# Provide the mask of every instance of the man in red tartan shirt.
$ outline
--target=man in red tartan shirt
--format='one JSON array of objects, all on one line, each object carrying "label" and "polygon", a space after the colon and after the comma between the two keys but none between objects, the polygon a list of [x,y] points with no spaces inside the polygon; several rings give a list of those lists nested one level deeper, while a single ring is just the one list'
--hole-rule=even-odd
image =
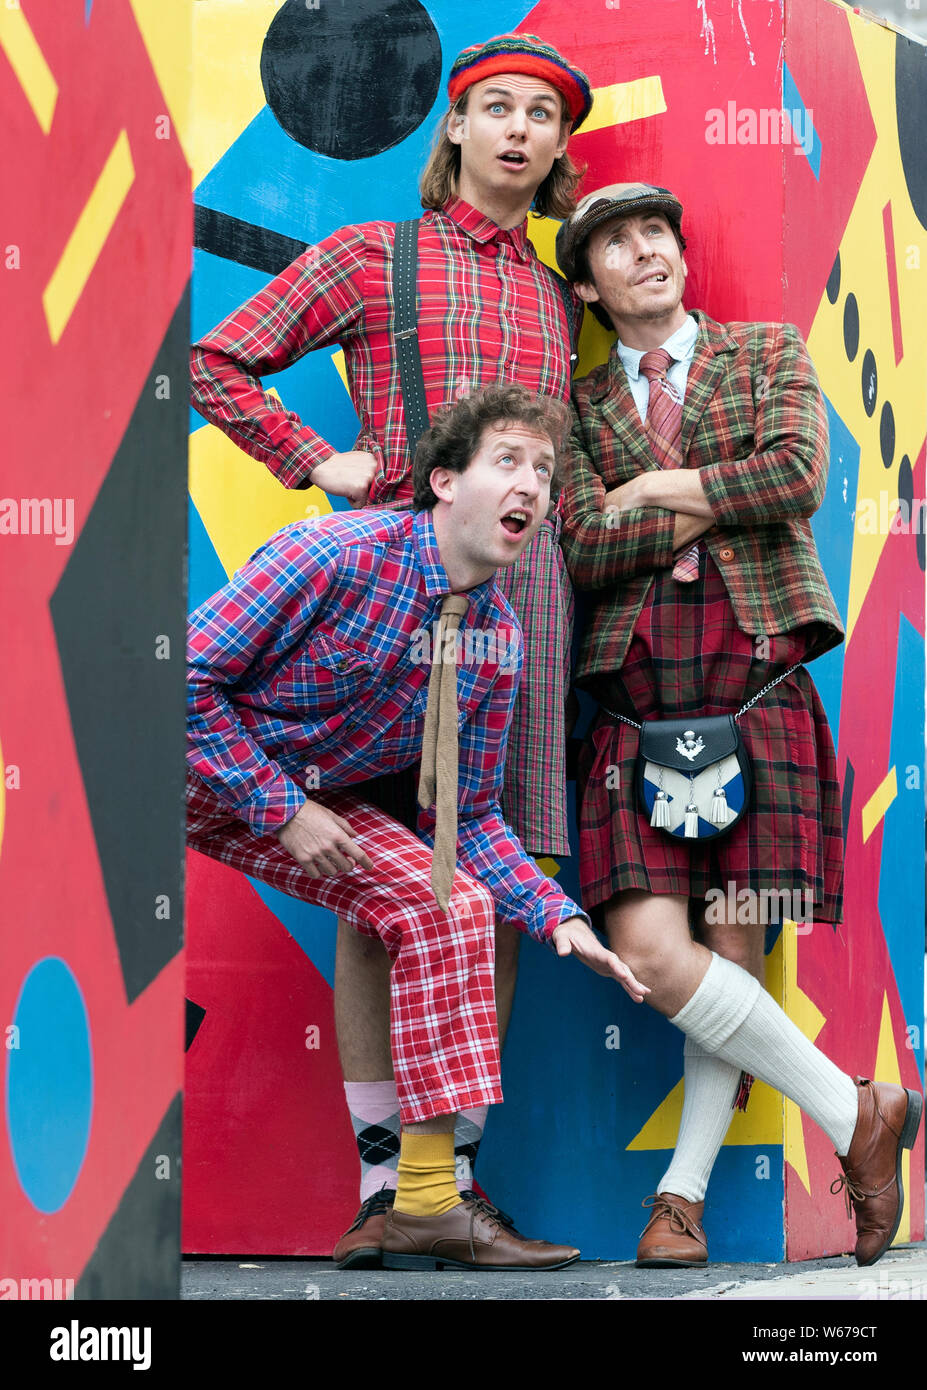
[{"label": "man in red tartan shirt", "polygon": [[[455,1184],[454,1117],[461,1108],[502,1101],[492,966],[495,916],[621,984],[638,1003],[646,991],[598,940],[580,909],[529,858],[499,814],[502,763],[522,660],[521,634],[511,609],[493,582],[497,568],[515,562],[546,516],[568,417],[567,408],[512,385],[477,392],[440,415],[418,445],[414,466],[415,510],[347,512],[282,528],[189,622],[187,838],[192,847],[297,897],[340,913],[358,932],[381,940],[391,956],[391,1040],[402,1127],[396,1194],[375,1253],[391,1268],[557,1268],[578,1258],[578,1250],[527,1239],[504,1226],[497,1210],[481,1200],[463,1201]],[[415,766],[421,760],[417,835],[364,798],[364,778]]]},{"label": "man in red tartan shirt", "polygon": [[[577,384],[571,479],[564,498],[564,551],[574,584],[590,593],[590,613],[576,677],[601,703],[580,763],[581,882],[586,909],[601,913],[612,948],[652,987],[647,1001],[685,1032],[685,1097],[676,1151],[656,1193],[644,1202],[653,1212],[638,1246],[638,1265],[698,1265],[708,1260],[703,1214],[706,1185],[738,1099],[756,1075],[793,1099],[829,1134],[844,1171],[838,1181],[856,1212],[858,1263],[873,1264],[888,1248],[902,1218],[901,1150],[913,1145],[923,1105],[921,1093],[846,1075],[812,1045],[762,988],[768,903],[791,903],[784,916],[837,924],[842,914],[842,823],[835,755],[823,708],[803,664],[843,640],[843,629],[819,561],[808,519],[824,497],[828,459],[826,415],[813,368],[795,327],[775,324],[720,324],[682,305],[687,270],[679,200],[666,188],[621,183],[587,194],[557,235],[558,263],[602,322],[619,333],[608,362]],[[692,789],[670,808],[661,789],[650,821],[638,808],[635,771],[640,733],[628,722],[736,715],[753,771],[753,801],[744,817],[720,837],[701,838]]]},{"label": "man in red tartan shirt", "polygon": [[[573,209],[579,175],[567,152],[567,140],[592,107],[588,79],[549,45],[529,34],[503,35],[463,51],[451,66],[449,101],[420,189],[425,213],[419,228],[418,337],[428,412],[479,387],[504,379],[565,401],[569,396],[571,342],[562,282],[537,257],[527,235],[528,209],[561,219]],[[358,506],[408,503],[411,498],[411,462],[392,329],[393,224],[377,222],[337,230],[304,255],[197,344],[192,356],[193,404],[289,487],[317,486]],[[525,631],[525,667],[513,721],[503,795],[504,814],[529,852],[540,856],[568,854],[564,719],[572,625],[572,595],[559,548],[559,516],[544,521],[531,548],[498,578]],[[361,1213],[334,1253],[339,1265],[375,1263],[384,1207],[396,1182],[398,1111],[388,1043],[389,961],[382,948],[339,923],[335,986],[336,1027],[348,1102],[361,1158]],[[341,344],[352,398],[362,423],[353,450],[340,453],[260,386],[259,376],[286,368],[306,351]],[[519,934],[502,925],[497,935],[496,982],[500,1035],[504,1039],[514,994]],[[466,1194],[486,1112],[477,1107],[462,1113],[458,1129],[459,1181]]]}]

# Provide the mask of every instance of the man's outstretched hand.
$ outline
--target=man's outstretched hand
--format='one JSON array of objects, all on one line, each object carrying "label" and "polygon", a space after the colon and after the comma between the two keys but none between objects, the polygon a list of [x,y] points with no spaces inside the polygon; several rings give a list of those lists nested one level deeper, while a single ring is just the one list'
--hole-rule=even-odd
[{"label": "man's outstretched hand", "polygon": [[368,856],[356,843],[354,831],[349,822],[327,808],[311,801],[306,801],[297,813],[276,832],[281,844],[311,877],[326,877],[349,871],[357,864],[371,871],[375,867]]},{"label": "man's outstretched hand", "polygon": [[636,1002],[641,1002],[650,991],[648,987],[638,982],[629,968],[616,954],[602,945],[592,930],[581,918],[573,917],[561,923],[554,929],[552,937],[558,956],[564,957],[572,954],[598,974],[615,979]]}]

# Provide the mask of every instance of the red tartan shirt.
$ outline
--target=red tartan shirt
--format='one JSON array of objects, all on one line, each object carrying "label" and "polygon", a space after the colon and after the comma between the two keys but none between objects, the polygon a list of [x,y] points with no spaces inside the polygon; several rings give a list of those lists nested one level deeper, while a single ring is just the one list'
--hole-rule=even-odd
[{"label": "red tartan shirt", "polygon": [[[411,466],[391,330],[391,275],[395,224],[374,222],[342,228],[298,257],[288,268],[193,346],[192,385],[194,407],[252,456],[261,459],[286,487],[308,487],[312,468],[338,450],[261,387],[260,376],[282,370],[310,350],[339,345],[344,349],[350,394],[362,426],[353,448],[373,453],[379,465],[367,502],[374,505],[411,499]],[[567,400],[570,388],[569,331],[566,313],[553,272],[537,256],[527,236],[527,222],[506,231],[456,196],[439,212],[427,211],[420,220],[418,273],[419,341],[429,414],[469,392],[498,381],[515,381],[534,391]]]}]

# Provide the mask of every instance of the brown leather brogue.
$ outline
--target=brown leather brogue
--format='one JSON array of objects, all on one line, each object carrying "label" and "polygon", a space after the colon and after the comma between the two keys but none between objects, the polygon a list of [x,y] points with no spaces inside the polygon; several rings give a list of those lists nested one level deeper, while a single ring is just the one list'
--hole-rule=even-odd
[{"label": "brown leather brogue", "polygon": [[694,1202],[673,1193],[661,1192],[645,1199],[642,1204],[645,1208],[652,1207],[652,1215],[640,1238],[636,1261],[637,1267],[686,1267],[706,1264],[708,1259],[707,1238],[701,1223],[704,1209],[704,1201]]},{"label": "brown leather brogue", "polygon": [[876,1083],[866,1078],[854,1077],[858,1092],[858,1118],[847,1156],[837,1156],[845,1172],[831,1184],[831,1192],[844,1191],[848,1215],[855,1209],[857,1240],[855,1251],[858,1266],[873,1265],[886,1251],[898,1230],[903,1210],[904,1196],[901,1174],[903,1149],[913,1147],[923,1108],[923,1095],[896,1084]]},{"label": "brown leather brogue", "polygon": [[352,1225],[336,1244],[332,1257],[338,1268],[380,1269],[382,1265],[382,1241],[387,1212],[391,1210],[395,1196],[395,1189],[382,1188],[374,1193],[363,1202]]},{"label": "brown leather brogue", "polygon": [[560,1269],[579,1259],[579,1249],[521,1237],[502,1225],[490,1204],[478,1199],[459,1203],[441,1216],[415,1216],[393,1209],[387,1216],[383,1239],[383,1268],[407,1270],[433,1270],[438,1268],[520,1270]]}]

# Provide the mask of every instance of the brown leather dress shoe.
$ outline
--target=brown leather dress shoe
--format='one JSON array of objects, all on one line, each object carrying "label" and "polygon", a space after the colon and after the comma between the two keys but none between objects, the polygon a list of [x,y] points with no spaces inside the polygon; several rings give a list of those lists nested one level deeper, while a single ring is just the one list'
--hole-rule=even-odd
[{"label": "brown leather dress shoe", "polygon": [[380,1269],[382,1264],[382,1240],[386,1216],[392,1207],[395,1196],[394,1189],[382,1188],[374,1193],[363,1202],[352,1225],[335,1246],[332,1257],[338,1268]]},{"label": "brown leather dress shoe", "polygon": [[847,1156],[837,1156],[845,1172],[830,1185],[832,1193],[844,1189],[848,1216],[855,1209],[857,1237],[855,1252],[858,1266],[873,1265],[886,1251],[898,1230],[903,1210],[904,1198],[901,1171],[903,1149],[913,1147],[923,1108],[923,1095],[895,1084],[877,1083],[865,1078],[853,1077],[858,1090],[858,1118]]},{"label": "brown leather dress shoe", "polygon": [[704,1209],[704,1201],[693,1202],[670,1192],[661,1192],[645,1199],[641,1205],[653,1208],[651,1218],[641,1235],[637,1252],[636,1265],[640,1267],[686,1267],[706,1264],[708,1259],[707,1238],[701,1223]]},{"label": "brown leather dress shoe", "polygon": [[439,1268],[521,1270],[559,1269],[579,1259],[579,1249],[523,1238],[502,1225],[489,1204],[478,1199],[459,1203],[441,1216],[414,1216],[394,1209],[387,1216],[383,1239],[383,1268],[410,1270],[433,1270]]}]

